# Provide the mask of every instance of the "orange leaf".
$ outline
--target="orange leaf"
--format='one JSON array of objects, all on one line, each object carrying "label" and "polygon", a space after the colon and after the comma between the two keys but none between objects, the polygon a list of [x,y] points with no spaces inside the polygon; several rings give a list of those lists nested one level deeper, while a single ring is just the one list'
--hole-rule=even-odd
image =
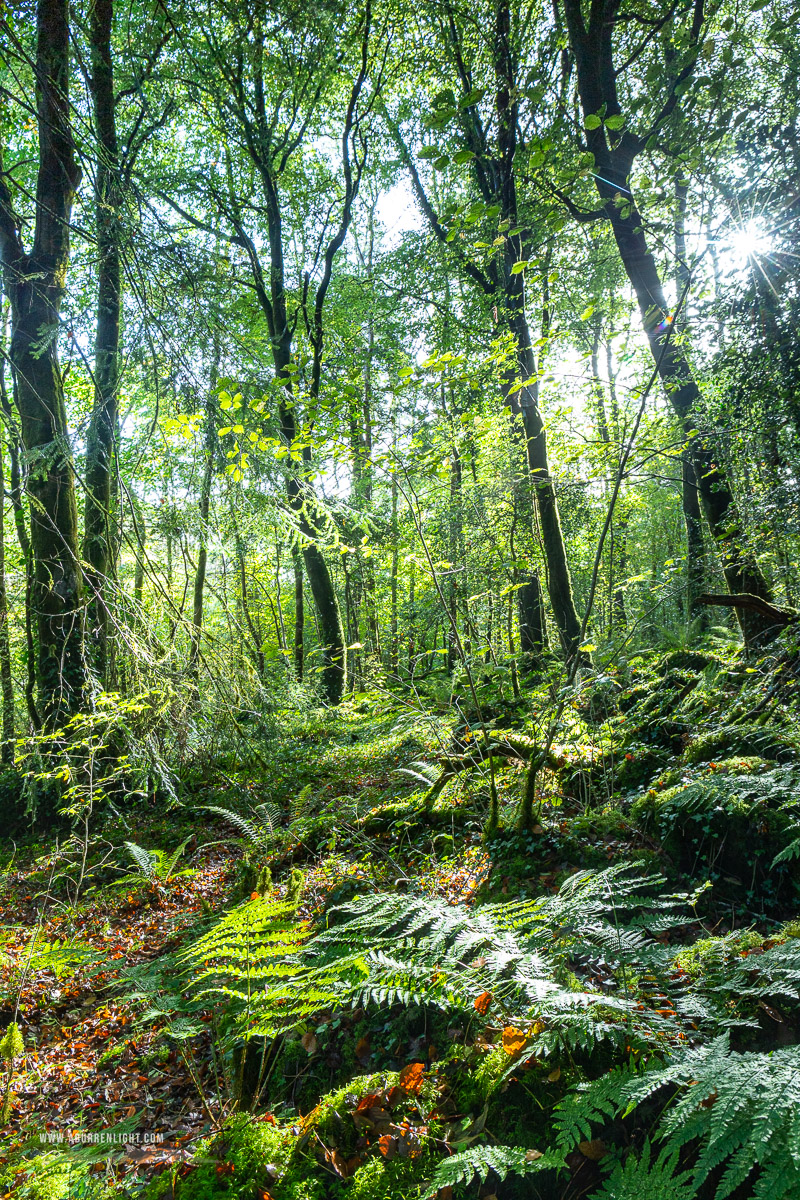
[{"label": "orange leaf", "polygon": [[379,1149],[382,1156],[387,1159],[393,1157],[393,1152],[395,1149],[395,1140],[391,1134],[385,1134],[379,1138],[378,1143]]},{"label": "orange leaf", "polygon": [[487,990],[474,999],[474,1008],[482,1016],[486,1014],[492,1002],[493,997]]},{"label": "orange leaf", "polygon": [[408,1065],[401,1070],[399,1077],[399,1085],[403,1090],[409,1094],[415,1094],[419,1092],[424,1078],[424,1063],[417,1062]]},{"label": "orange leaf", "polygon": [[513,1026],[509,1026],[503,1029],[502,1040],[503,1050],[510,1056],[514,1056],[520,1053],[526,1044],[528,1035]]}]

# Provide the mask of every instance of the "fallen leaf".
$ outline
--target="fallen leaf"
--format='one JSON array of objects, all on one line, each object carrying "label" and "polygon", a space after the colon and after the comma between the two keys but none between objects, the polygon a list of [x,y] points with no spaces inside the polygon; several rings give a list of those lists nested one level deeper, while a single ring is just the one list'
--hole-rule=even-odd
[{"label": "fallen leaf", "polygon": [[482,1016],[486,1014],[492,1002],[492,995],[487,991],[485,991],[474,999],[474,1008]]},{"label": "fallen leaf", "polygon": [[368,1035],[363,1037],[356,1043],[355,1052],[357,1058],[362,1059],[369,1058],[371,1051],[370,1040]]},{"label": "fallen leaf", "polygon": [[544,1157],[543,1152],[534,1149],[530,1149],[525,1153],[525,1158],[527,1162],[533,1162]]},{"label": "fallen leaf", "polygon": [[378,1144],[381,1155],[389,1161],[393,1158],[396,1152],[396,1143],[394,1137],[388,1133],[379,1138]]},{"label": "fallen leaf", "polygon": [[559,1066],[552,1071],[548,1074],[547,1078],[549,1082],[556,1082],[560,1079],[561,1075],[561,1070]]},{"label": "fallen leaf", "polygon": [[309,1031],[301,1037],[301,1044],[308,1054],[312,1055],[316,1053],[318,1048],[318,1040],[313,1032]]},{"label": "fallen leaf", "polygon": [[399,1076],[398,1084],[407,1094],[415,1094],[419,1092],[423,1081],[425,1068],[423,1063],[418,1062],[409,1064],[402,1069]]},{"label": "fallen leaf", "polygon": [[527,1042],[527,1035],[520,1030],[512,1026],[504,1027],[502,1038],[502,1043],[504,1051],[510,1056],[515,1056],[521,1052]]},{"label": "fallen leaf", "polygon": [[589,1141],[583,1141],[579,1143],[578,1148],[581,1154],[586,1158],[595,1162],[599,1162],[607,1153],[604,1142],[600,1139],[593,1139]]}]

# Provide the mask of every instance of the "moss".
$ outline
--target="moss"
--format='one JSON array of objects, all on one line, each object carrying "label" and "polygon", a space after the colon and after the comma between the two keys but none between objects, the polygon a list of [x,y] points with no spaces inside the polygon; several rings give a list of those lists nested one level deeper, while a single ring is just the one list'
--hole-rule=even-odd
[{"label": "moss", "polygon": [[729,725],[711,731],[695,739],[688,747],[685,754],[685,761],[694,764],[712,761],[733,756],[755,756],[772,761],[783,762],[791,761],[797,756],[798,748],[796,739],[790,734],[773,726],[743,725]]},{"label": "moss", "polygon": [[742,952],[763,945],[764,938],[754,930],[743,930],[723,936],[700,939],[691,946],[681,950],[674,959],[674,964],[694,980],[711,973],[720,966]]},{"label": "moss", "polygon": [[396,1200],[400,1197],[409,1200],[422,1194],[427,1181],[435,1171],[436,1161],[431,1150],[424,1149],[416,1157],[407,1159],[395,1158],[390,1163],[379,1157],[371,1158],[357,1170],[347,1191],[348,1200]]},{"label": "moss", "polygon": [[[289,1127],[279,1127],[266,1120],[238,1114],[230,1120],[218,1134],[202,1143],[195,1156],[195,1170],[183,1177],[176,1178],[174,1188],[175,1200],[208,1200],[223,1191],[232,1200],[253,1200],[259,1189],[267,1190],[289,1170],[298,1140]],[[221,1161],[234,1168],[229,1174],[217,1171]]]}]

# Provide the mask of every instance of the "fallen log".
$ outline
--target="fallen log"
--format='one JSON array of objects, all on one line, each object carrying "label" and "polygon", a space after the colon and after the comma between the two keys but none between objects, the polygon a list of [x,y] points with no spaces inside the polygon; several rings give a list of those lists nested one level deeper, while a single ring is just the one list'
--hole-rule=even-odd
[{"label": "fallen log", "polygon": [[726,593],[722,594],[708,593],[703,593],[696,598],[696,604],[704,605],[722,606],[754,610],[771,620],[778,626],[787,626],[800,621],[800,613],[793,610],[779,608],[757,596],[749,593]]}]

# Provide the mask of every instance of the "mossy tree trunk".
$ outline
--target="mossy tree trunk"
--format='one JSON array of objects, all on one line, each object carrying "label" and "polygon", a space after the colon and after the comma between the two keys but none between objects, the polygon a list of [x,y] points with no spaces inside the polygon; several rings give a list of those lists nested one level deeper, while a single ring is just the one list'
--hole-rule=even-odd
[{"label": "mossy tree trunk", "polygon": [[84,656],[84,603],[74,478],[62,378],[58,357],[60,309],[69,261],[69,231],[74,195],[80,178],[70,123],[69,84],[69,17],[67,0],[38,0],[37,13],[36,94],[39,143],[35,222],[32,250],[25,250],[12,200],[13,183],[0,161],[0,238],[6,290],[12,305],[11,362],[16,375],[21,435],[29,465],[27,488],[31,504],[31,544],[33,564],[32,606],[36,615],[38,687],[42,713],[48,727],[54,727],[80,707],[88,678]]},{"label": "mossy tree trunk", "polygon": [[98,142],[98,158],[95,177],[95,214],[97,238],[97,314],[94,373],[94,397],[87,438],[83,555],[87,564],[88,630],[94,646],[94,664],[101,681],[105,681],[108,652],[108,583],[114,568],[114,546],[111,534],[112,479],[118,432],[118,399],[122,295],[119,222],[120,187],[111,38],[113,15],[113,0],[93,0],[90,6],[91,92],[95,130]]}]

